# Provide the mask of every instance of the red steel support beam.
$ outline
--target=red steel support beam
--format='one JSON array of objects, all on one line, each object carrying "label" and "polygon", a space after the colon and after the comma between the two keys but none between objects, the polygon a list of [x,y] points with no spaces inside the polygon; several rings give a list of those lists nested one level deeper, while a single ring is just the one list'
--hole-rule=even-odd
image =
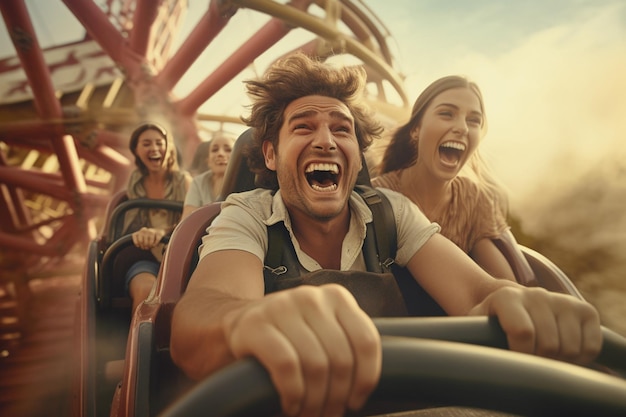
[{"label": "red steel support beam", "polygon": [[55,179],[44,175],[39,176],[29,170],[25,170],[12,167],[0,167],[0,182],[13,186],[44,194],[53,196],[60,200],[66,201],[71,204],[71,200],[74,198],[75,194],[73,189],[67,187],[63,182],[60,176]]},{"label": "red steel support beam", "polygon": [[204,50],[226,25],[231,17],[230,13],[225,17],[220,13],[218,2],[212,0],[207,11],[172,58],[166,64],[162,70],[155,78],[155,83],[169,92],[178,82]]},{"label": "red steel support beam", "polygon": [[102,145],[98,145],[92,149],[79,148],[79,153],[80,157],[99,166],[114,175],[121,174],[133,168],[134,166],[127,158],[115,150],[107,146]]},{"label": "red steel support beam", "polygon": [[195,88],[187,97],[174,103],[179,113],[183,116],[193,115],[201,105],[211,98],[218,91],[238,74],[242,71],[256,58],[284,37],[291,29],[286,23],[278,19],[272,19],[228,58]]},{"label": "red steel support beam", "polygon": [[[126,40],[113,24],[108,19],[105,13],[91,0],[62,0],[68,8],[81,23],[91,38],[97,41],[101,47],[116,63],[120,64],[124,63],[127,70],[129,69],[129,49]],[[138,66],[140,60],[134,60],[134,63]]]},{"label": "red steel support beam", "polygon": [[32,239],[18,236],[11,234],[0,232],[0,247],[5,247],[15,251],[25,252],[29,254],[35,254],[45,256],[57,257],[63,254],[64,248],[56,248],[51,245],[37,243]]},{"label": "red steel support beam", "polygon": [[[4,2],[0,3],[3,16],[11,34],[16,51],[27,77],[34,98],[35,106],[42,119],[62,118],[62,110],[59,102],[56,97],[49,70],[38,42],[27,8],[22,0],[16,0],[11,2]],[[85,184],[73,141],[69,136],[63,135],[61,127],[51,131],[51,140],[54,151],[57,156],[67,188],[81,194],[85,190]],[[76,209],[80,202],[80,198],[74,198],[69,200],[70,205]]]},{"label": "red steel support beam", "polygon": [[160,2],[152,0],[136,0],[135,9],[133,17],[133,26],[131,31],[130,31],[128,44],[131,50],[141,57],[145,57],[147,53],[150,40],[151,30],[153,24],[156,19]]},{"label": "red steel support beam", "polygon": [[55,95],[48,68],[39,45],[28,11],[23,0],[0,1],[0,9],[18,56],[22,64],[23,69],[27,76],[37,111],[42,118],[61,117],[61,107]]}]

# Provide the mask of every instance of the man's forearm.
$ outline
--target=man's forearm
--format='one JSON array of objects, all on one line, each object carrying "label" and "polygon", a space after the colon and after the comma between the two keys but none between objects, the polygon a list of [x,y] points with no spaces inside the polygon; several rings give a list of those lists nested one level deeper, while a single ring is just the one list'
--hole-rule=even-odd
[{"label": "man's forearm", "polygon": [[224,317],[242,306],[244,302],[214,291],[203,289],[194,289],[194,291],[186,293],[175,308],[172,319],[171,348],[171,354],[174,361],[190,378],[198,380],[221,368],[234,360],[227,342],[224,329]]}]

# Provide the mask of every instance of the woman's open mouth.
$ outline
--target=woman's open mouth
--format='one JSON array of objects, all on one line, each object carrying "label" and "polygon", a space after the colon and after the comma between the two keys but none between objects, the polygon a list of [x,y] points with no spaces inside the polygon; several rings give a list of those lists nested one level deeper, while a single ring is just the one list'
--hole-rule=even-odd
[{"label": "woman's open mouth", "polygon": [[149,155],[147,159],[151,162],[155,163],[157,162],[161,162],[162,158],[163,157],[159,154],[155,154],[153,155]]},{"label": "woman's open mouth", "polygon": [[449,141],[442,143],[439,147],[439,154],[442,162],[446,165],[454,167],[459,164],[464,153],[466,149],[466,145],[464,143],[453,141]]}]

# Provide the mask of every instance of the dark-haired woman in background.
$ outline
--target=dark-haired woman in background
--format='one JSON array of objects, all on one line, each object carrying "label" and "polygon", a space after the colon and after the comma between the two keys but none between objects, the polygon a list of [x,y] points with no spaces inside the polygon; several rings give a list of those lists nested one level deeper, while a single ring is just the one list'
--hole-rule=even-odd
[{"label": "dark-haired woman in background", "polygon": [[[131,173],[127,187],[127,199],[144,198],[163,200],[164,199],[183,202],[191,180],[190,175],[180,170],[177,162],[175,146],[162,127],[153,123],[145,123],[135,129],[131,135],[129,146],[135,158],[136,169]],[[132,300],[132,312],[149,295],[158,274],[164,246],[161,242],[162,238],[171,232],[180,218],[180,213],[174,213],[165,209],[132,209],[125,215],[124,234],[132,233],[133,245],[117,255],[116,270],[124,274],[126,288]]]}]

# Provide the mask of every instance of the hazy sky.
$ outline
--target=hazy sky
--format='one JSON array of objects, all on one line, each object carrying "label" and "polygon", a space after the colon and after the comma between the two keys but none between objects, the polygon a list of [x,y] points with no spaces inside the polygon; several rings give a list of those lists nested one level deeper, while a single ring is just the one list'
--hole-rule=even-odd
[{"label": "hazy sky", "polygon": [[[443,75],[464,74],[477,81],[484,92],[489,128],[482,150],[499,176],[512,192],[514,211],[517,202],[542,191],[558,188],[575,179],[578,172],[600,162],[609,155],[625,156],[626,126],[626,2],[620,0],[368,0],[368,4],[386,25],[395,39],[398,62],[405,76],[409,98],[412,102],[427,84]],[[26,0],[43,48],[81,38],[82,30],[60,0]],[[216,46],[212,56],[217,57],[234,48],[238,32],[254,21],[253,12],[242,10],[235,15],[240,25],[227,25],[232,44]],[[206,10],[207,0],[190,0],[189,20],[197,19]],[[0,30],[0,56],[13,55],[5,30]],[[241,108],[236,99],[223,96],[218,100],[221,106]],[[203,57],[201,61],[206,73],[221,60]],[[179,86],[181,92],[190,87]]]}]

